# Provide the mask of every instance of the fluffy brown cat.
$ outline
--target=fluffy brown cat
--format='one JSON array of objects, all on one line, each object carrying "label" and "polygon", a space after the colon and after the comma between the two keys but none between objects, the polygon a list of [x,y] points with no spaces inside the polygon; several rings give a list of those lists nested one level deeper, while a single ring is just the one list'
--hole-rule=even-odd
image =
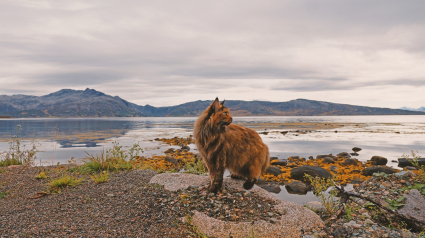
[{"label": "fluffy brown cat", "polygon": [[197,120],[195,124],[194,134],[197,147],[204,160],[209,172],[211,180],[209,187],[210,192],[216,193],[222,189],[223,175],[226,167],[231,173],[232,178],[246,178],[247,180],[243,186],[246,189],[251,189],[257,181],[258,177],[266,170],[270,162],[268,147],[263,143],[261,138],[257,132],[248,128],[232,124],[232,120],[229,109],[224,106],[224,101],[220,104],[217,97],[214,102],[207,108]]}]

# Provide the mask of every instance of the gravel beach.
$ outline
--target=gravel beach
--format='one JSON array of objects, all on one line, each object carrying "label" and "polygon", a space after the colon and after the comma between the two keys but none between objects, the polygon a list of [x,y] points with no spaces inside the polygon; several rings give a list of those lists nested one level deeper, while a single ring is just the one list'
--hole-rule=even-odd
[{"label": "gravel beach", "polygon": [[[0,193],[6,194],[0,201],[0,237],[139,237],[190,237],[194,236],[186,224],[180,223],[178,218],[183,215],[173,210],[167,205],[161,206],[156,202],[159,197],[168,197],[172,195],[159,186],[149,185],[149,180],[157,173],[149,170],[134,170],[129,172],[113,173],[106,183],[97,184],[88,177],[84,179],[82,184],[74,187],[68,187],[58,194],[53,194],[34,199],[29,199],[38,192],[46,191],[48,181],[59,176],[66,171],[66,168],[56,167],[33,167],[31,168],[23,168],[7,169],[0,173]],[[49,178],[38,180],[34,178],[41,170],[49,170]]]}]

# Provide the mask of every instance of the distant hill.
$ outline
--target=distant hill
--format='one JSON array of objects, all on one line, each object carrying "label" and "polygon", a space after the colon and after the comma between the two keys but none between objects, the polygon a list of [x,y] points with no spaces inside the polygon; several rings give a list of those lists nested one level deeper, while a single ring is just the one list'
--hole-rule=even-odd
[{"label": "distant hill", "polygon": [[[10,96],[4,95],[0,95],[0,117],[109,117],[136,117],[140,116],[161,117],[186,116],[197,116],[211,104],[212,100],[206,101],[198,101],[190,102],[179,105],[166,107],[154,107],[149,105],[141,106],[129,102],[117,96],[114,97],[89,88],[82,90],[63,89],[57,92],[42,96],[14,95]],[[226,101],[226,106],[229,107],[233,116],[306,116],[329,115],[425,115],[425,112],[394,109],[358,106],[303,99],[298,99],[285,102],[251,101],[230,100]]]},{"label": "distant hill", "polygon": [[416,109],[414,108],[403,107],[399,109],[403,110],[416,111],[421,111],[425,112],[425,107],[421,107]]}]

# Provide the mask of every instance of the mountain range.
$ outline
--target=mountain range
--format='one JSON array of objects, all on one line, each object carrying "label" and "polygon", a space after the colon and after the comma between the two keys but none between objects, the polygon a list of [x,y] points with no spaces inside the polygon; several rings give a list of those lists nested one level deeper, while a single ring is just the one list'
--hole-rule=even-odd
[{"label": "mountain range", "polygon": [[425,112],[425,107],[415,108],[417,109],[413,108],[403,107],[399,109],[403,110],[416,111],[421,111]]},{"label": "mountain range", "polygon": [[[111,96],[93,89],[88,88],[85,90],[79,90],[65,89],[43,96],[15,95],[10,96],[6,95],[0,95],[0,117],[13,117],[17,118],[28,117],[137,117],[141,116],[158,117],[198,116],[210,105],[213,100],[203,101],[194,101],[174,106],[162,107],[156,107],[149,105],[141,106],[127,101],[117,96]],[[396,109],[370,107],[350,105],[303,99],[298,99],[285,102],[253,101],[230,100],[226,101],[226,105],[230,110],[232,116],[296,116],[351,115],[425,115],[425,112]]]}]

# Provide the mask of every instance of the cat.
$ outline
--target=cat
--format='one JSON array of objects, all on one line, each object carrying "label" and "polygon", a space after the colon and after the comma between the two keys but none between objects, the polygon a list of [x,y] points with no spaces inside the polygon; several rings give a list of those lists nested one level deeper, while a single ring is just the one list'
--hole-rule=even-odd
[{"label": "cat", "polygon": [[247,180],[242,186],[248,190],[252,188],[257,181],[259,176],[267,169],[270,163],[269,151],[267,145],[264,144],[258,133],[251,129],[233,124],[231,124],[233,120],[231,116],[228,108],[224,106],[225,100],[220,104],[217,97],[212,104],[204,111],[196,121],[194,130],[195,142],[199,151],[202,156],[210,175],[211,182],[208,188],[209,192],[216,193],[222,190],[223,176],[226,167],[230,172],[232,178],[246,178]]}]

